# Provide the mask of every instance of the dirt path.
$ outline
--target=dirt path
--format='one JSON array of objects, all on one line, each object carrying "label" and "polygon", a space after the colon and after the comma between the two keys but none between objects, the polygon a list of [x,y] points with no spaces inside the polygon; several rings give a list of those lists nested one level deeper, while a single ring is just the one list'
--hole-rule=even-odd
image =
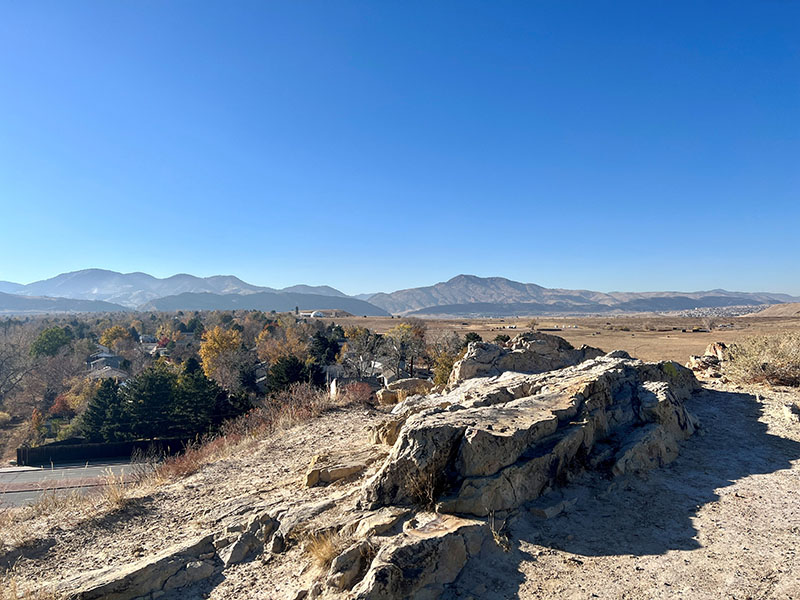
[{"label": "dirt path", "polygon": [[509,521],[512,552],[505,554],[495,549],[465,569],[451,596],[461,598],[662,599],[785,599],[800,598],[800,559],[797,555],[800,538],[800,424],[782,409],[788,395],[776,391],[758,399],[752,394],[709,389],[691,400],[689,406],[703,424],[703,432],[687,441],[675,463],[644,476],[612,480],[583,476],[562,492],[566,499],[578,498],[573,510],[546,521],[525,512]]}]

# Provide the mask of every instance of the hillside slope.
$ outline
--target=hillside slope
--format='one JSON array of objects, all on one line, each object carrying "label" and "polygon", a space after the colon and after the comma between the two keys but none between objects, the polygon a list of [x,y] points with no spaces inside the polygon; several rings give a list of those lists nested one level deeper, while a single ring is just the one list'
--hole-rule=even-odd
[{"label": "hillside slope", "polygon": [[[703,432],[682,443],[679,457],[667,467],[617,481],[591,476],[576,477],[562,492],[571,507],[547,520],[521,509],[496,522],[497,540],[506,542],[508,551],[489,543],[450,584],[442,597],[446,600],[471,597],[493,600],[512,597],[527,600],[595,597],[610,600],[637,598],[701,600],[732,597],[770,599],[796,598],[800,585],[800,560],[795,553],[800,520],[796,508],[800,487],[800,430],[796,421],[788,421],[782,406],[797,394],[773,390],[732,390],[719,386],[695,397],[688,408],[703,422]],[[75,509],[72,505],[54,506],[10,525],[0,543],[27,540],[14,551],[7,547],[0,551],[0,572],[15,563],[13,575],[20,590],[44,582],[71,581],[79,574],[96,577],[113,567],[125,568],[174,545],[216,531],[233,515],[243,514],[254,506],[271,507],[313,501],[334,514],[340,505],[351,503],[373,471],[326,486],[308,488],[302,485],[309,463],[322,447],[328,453],[351,452],[370,446],[368,428],[386,417],[366,408],[346,408],[251,442],[183,480],[156,488],[136,490],[122,509]],[[308,540],[301,535],[287,550],[254,555],[226,569],[223,576],[200,580],[183,588],[166,590],[163,600],[292,598],[328,576],[303,549]],[[323,588],[326,599],[346,597],[332,588]],[[314,522],[320,528],[327,512]]]},{"label": "hillside slope", "polygon": [[747,317],[800,317],[800,303],[794,302],[796,303],[788,303],[771,306],[761,311],[744,316]]},{"label": "hillside slope", "polygon": [[118,304],[102,301],[45,297],[31,297],[0,292],[0,313],[46,313],[69,312],[109,312],[128,311],[127,307]]}]

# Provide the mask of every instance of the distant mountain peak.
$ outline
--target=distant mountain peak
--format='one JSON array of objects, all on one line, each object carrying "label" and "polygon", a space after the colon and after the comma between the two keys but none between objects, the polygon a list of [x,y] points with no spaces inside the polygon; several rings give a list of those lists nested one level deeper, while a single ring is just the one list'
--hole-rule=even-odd
[{"label": "distant mountain peak", "polygon": [[379,293],[369,297],[369,302],[394,314],[465,315],[509,316],[516,314],[573,314],[602,313],[611,311],[628,312],[659,312],[697,307],[718,307],[751,304],[765,304],[791,301],[793,297],[783,294],[730,292],[723,290],[714,290],[707,292],[618,292],[606,293],[588,290],[550,289],[531,283],[523,283],[500,277],[483,277],[461,274],[446,281],[423,287],[405,289],[390,293]]}]

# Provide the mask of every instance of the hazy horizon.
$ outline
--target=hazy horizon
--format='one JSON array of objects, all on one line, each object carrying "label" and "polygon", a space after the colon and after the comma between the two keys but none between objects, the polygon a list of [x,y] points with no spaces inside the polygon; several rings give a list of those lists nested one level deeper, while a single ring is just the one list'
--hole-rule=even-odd
[{"label": "hazy horizon", "polygon": [[233,276],[248,284],[280,290],[298,285],[307,285],[312,287],[323,286],[329,286],[350,296],[365,294],[373,294],[382,292],[389,293],[406,289],[432,286],[438,283],[444,282],[460,275],[471,275],[483,278],[498,277],[521,283],[541,285],[543,287],[553,289],[582,289],[606,293],[669,292],[678,292],[689,293],[722,289],[731,292],[758,293],[779,293],[796,295],[780,289],[732,289],[716,287],[710,287],[694,289],[603,289],[589,288],[584,286],[572,288],[560,285],[545,285],[537,281],[530,281],[518,280],[499,274],[455,273],[444,279],[435,281],[421,282],[414,285],[376,290],[351,292],[331,281],[315,282],[298,281],[284,285],[276,285],[269,282],[253,281],[240,276],[234,272],[215,273],[204,275],[187,271],[182,271],[163,276],[140,270],[125,272],[99,267],[86,267],[86,268],[54,274],[30,281],[14,281],[0,278],[0,282],[12,283],[26,285],[40,281],[50,279],[59,275],[90,270],[111,271],[124,274],[141,273],[155,277],[159,279],[164,279],[178,275],[187,275],[204,278],[219,276]]}]

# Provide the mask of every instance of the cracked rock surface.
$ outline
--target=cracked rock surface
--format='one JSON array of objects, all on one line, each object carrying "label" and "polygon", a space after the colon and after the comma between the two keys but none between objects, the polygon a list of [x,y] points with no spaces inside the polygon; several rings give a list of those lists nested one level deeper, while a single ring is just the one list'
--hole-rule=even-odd
[{"label": "cracked rock surface", "polygon": [[440,511],[485,516],[494,511],[512,509],[537,498],[544,491],[558,485],[571,471],[606,466],[616,475],[665,465],[676,458],[678,442],[693,434],[697,424],[682,403],[698,386],[692,372],[673,362],[647,363],[615,355],[590,360],[576,366],[537,375],[506,373],[499,377],[470,379],[446,394],[414,403],[385,464],[365,486],[363,500],[367,507],[416,503],[415,486],[426,484],[443,494],[439,506]]}]

